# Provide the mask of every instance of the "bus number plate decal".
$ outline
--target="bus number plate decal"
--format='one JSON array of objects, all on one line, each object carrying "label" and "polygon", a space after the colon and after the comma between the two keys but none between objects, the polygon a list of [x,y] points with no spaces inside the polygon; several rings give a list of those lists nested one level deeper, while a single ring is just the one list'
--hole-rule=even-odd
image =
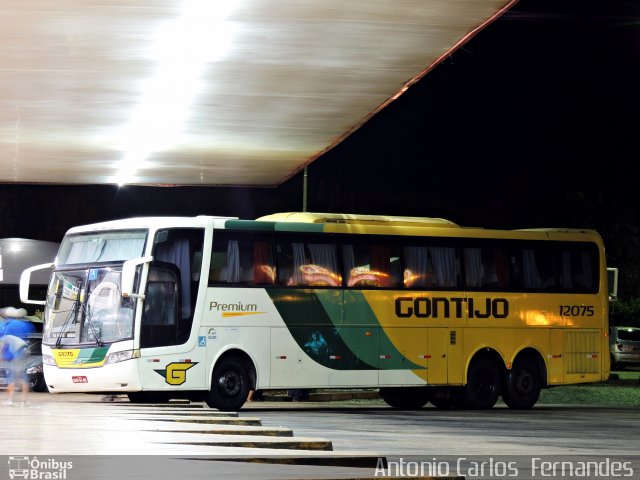
[{"label": "bus number plate decal", "polygon": [[86,376],[72,376],[72,379],[73,383],[88,383],[88,380]]}]

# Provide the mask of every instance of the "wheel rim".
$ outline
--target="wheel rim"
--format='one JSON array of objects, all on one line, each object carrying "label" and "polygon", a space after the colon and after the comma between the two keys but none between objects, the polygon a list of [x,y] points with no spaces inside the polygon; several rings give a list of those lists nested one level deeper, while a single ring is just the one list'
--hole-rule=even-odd
[{"label": "wheel rim", "polygon": [[242,385],[242,378],[237,372],[233,371],[229,371],[221,375],[218,381],[218,386],[221,393],[225,396],[230,398],[236,396],[240,393]]},{"label": "wheel rim", "polygon": [[533,391],[534,387],[534,382],[532,374],[526,370],[522,370],[516,378],[515,387],[519,395],[526,396],[530,395]]}]

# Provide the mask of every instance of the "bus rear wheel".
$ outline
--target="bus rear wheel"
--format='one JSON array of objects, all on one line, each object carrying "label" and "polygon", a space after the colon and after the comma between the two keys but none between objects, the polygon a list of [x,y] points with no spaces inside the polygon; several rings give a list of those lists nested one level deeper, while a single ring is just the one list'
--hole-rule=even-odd
[{"label": "bus rear wheel", "polygon": [[489,409],[493,407],[500,396],[501,385],[501,381],[499,372],[495,362],[487,358],[474,361],[468,371],[467,384],[462,391],[457,403],[465,408],[476,409]]},{"label": "bus rear wheel", "polygon": [[537,401],[539,397],[541,389],[541,377],[540,372],[535,362],[528,359],[516,362],[506,378],[504,391],[502,393],[502,399],[507,406],[513,409],[530,409]]},{"label": "bus rear wheel", "polygon": [[385,402],[390,406],[398,409],[411,410],[420,409],[429,402],[429,390],[425,387],[408,388],[392,387],[380,388],[380,395]]},{"label": "bus rear wheel", "polygon": [[205,401],[210,408],[215,408],[222,411],[232,411],[239,410],[243,405],[247,399],[250,388],[250,380],[245,363],[241,360],[235,357],[228,357],[221,360],[215,368],[213,373],[212,380],[211,389],[205,396]]}]

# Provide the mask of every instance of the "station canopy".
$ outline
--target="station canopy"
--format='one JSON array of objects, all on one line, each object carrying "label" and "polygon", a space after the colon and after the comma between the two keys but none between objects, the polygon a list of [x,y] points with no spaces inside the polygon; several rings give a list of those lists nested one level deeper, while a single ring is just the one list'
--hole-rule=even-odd
[{"label": "station canopy", "polygon": [[0,183],[278,186],[350,134],[513,4],[508,0],[50,0],[3,0],[0,9]]}]

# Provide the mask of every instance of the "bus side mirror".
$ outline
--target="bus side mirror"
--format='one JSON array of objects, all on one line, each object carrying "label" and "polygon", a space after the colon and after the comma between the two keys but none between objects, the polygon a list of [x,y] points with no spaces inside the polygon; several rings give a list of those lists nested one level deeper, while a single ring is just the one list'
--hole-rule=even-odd
[{"label": "bus side mirror", "polygon": [[125,261],[122,270],[121,285],[122,297],[141,297],[141,295],[135,294],[133,291],[134,287],[134,283],[137,266],[153,261],[153,256],[148,256],[146,257],[140,257]]},{"label": "bus side mirror", "polygon": [[19,294],[21,302],[26,304],[30,304],[45,305],[47,301],[41,300],[29,300],[29,289],[30,283],[31,273],[38,270],[51,269],[54,263],[46,263],[27,268],[22,273],[20,279],[19,290]]}]

